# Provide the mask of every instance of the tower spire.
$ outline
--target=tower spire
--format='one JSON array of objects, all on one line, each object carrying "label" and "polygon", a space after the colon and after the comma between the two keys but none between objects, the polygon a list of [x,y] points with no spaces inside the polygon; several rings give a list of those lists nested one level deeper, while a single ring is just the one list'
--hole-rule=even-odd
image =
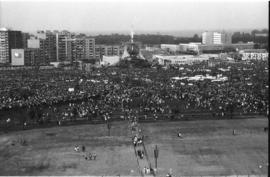
[{"label": "tower spire", "polygon": [[132,24],[131,31],[131,43],[133,43],[133,39],[134,35],[133,25]]},{"label": "tower spire", "polygon": [[133,39],[134,33],[132,29],[131,34],[131,43],[133,43]]}]

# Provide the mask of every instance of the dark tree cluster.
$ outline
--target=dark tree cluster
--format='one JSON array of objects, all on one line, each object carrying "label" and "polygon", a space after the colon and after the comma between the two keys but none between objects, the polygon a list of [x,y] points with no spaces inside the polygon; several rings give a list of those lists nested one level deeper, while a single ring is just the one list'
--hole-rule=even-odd
[{"label": "dark tree cluster", "polygon": [[[134,40],[137,41],[138,41],[144,44],[156,45],[159,44],[177,44],[182,43],[197,42],[201,42],[202,39],[196,34],[192,37],[176,37],[168,35],[152,34],[142,34],[138,35],[134,35]],[[126,42],[130,40],[130,36],[128,35],[112,34],[110,35],[102,35],[94,36],[97,44],[113,45],[123,43],[121,42]]]},{"label": "dark tree cluster", "polygon": [[235,32],[232,36],[232,41],[233,43],[244,42],[248,42],[253,41],[255,43],[259,43],[261,44],[268,43],[268,35],[269,31],[266,29],[262,29],[264,30],[259,31],[261,30],[254,30],[250,32],[252,33],[247,33]]}]

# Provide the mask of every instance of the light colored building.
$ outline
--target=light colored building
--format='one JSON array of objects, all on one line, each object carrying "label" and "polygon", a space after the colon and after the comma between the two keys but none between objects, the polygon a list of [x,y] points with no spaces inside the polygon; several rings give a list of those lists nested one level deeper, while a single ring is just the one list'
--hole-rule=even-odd
[{"label": "light colored building", "polygon": [[201,43],[194,43],[182,44],[184,43],[181,44],[180,42],[179,47],[179,51],[182,52],[192,52],[190,51],[195,52],[199,52],[199,45],[201,45]]},{"label": "light colored building", "polygon": [[72,61],[73,57],[72,52],[73,52],[73,48],[72,48],[74,44],[73,44],[75,40],[74,37],[74,35],[67,31],[64,31],[56,33],[56,47],[57,61]]},{"label": "light colored building", "polygon": [[191,65],[195,63],[199,63],[200,62],[209,60],[209,58],[207,57],[198,56],[188,55],[169,56],[159,55],[155,55],[154,54],[153,59],[156,59],[160,65],[184,65],[186,64]]},{"label": "light colored building", "polygon": [[39,30],[40,31],[36,31],[38,32],[34,35],[38,37],[36,38],[43,39],[45,40],[46,39],[46,35],[45,31]]},{"label": "light colored building", "polygon": [[24,49],[11,49],[11,65],[16,66],[23,66],[24,64]]},{"label": "light colored building", "polygon": [[38,37],[31,36],[30,39],[27,40],[27,48],[34,48],[32,49],[36,48],[34,49],[40,48],[40,39],[36,38]]},{"label": "light colored building", "polygon": [[202,35],[202,43],[205,44],[222,44],[221,39],[221,33],[215,32],[203,32]]},{"label": "light colored building", "polygon": [[1,28],[0,31],[0,63],[8,63],[9,61],[9,54],[8,39],[8,32],[7,32],[8,30],[4,28]]},{"label": "light colored building", "polygon": [[161,49],[157,47],[146,46],[145,49],[147,51],[155,51]]},{"label": "light colored building", "polygon": [[119,63],[120,59],[120,56],[103,56],[102,59],[103,60],[99,63],[102,65],[117,65],[115,64]]},{"label": "light colored building", "polygon": [[161,49],[166,50],[170,52],[175,52],[179,51],[179,45],[173,44],[161,44],[160,48],[161,46]]},{"label": "light colored building", "polygon": [[224,33],[216,32],[210,32],[206,31],[208,32],[203,32],[202,35],[202,44],[230,44],[231,42],[231,35],[227,33],[223,32]]},{"label": "light colored building", "polygon": [[264,49],[246,49],[244,50],[240,50],[239,53],[240,54],[242,55],[242,60],[268,60],[268,52]]}]

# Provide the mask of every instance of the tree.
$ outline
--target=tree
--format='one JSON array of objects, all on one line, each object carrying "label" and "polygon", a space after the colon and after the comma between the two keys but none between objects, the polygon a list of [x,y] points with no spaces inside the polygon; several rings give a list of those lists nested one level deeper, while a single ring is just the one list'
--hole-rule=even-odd
[{"label": "tree", "polygon": [[255,29],[256,30],[252,30],[251,35],[254,36],[256,35],[254,34],[261,32],[259,30]]},{"label": "tree", "polygon": [[229,52],[235,52],[236,51],[235,47],[230,46],[232,47],[230,47],[229,45],[228,47],[224,47],[224,52],[228,53]]},{"label": "tree", "polygon": [[193,37],[193,42],[200,42],[201,40],[201,38],[197,35],[199,34],[195,34]]}]

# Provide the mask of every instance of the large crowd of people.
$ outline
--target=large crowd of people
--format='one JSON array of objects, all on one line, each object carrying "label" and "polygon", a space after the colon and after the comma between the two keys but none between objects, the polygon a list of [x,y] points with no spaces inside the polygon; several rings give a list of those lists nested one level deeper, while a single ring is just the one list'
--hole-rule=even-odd
[{"label": "large crowd of people", "polygon": [[[268,98],[268,61],[253,61],[248,63],[224,63],[214,66],[209,66],[207,62],[183,66],[146,68],[142,69],[138,68],[120,68],[116,67],[94,68],[89,72],[78,70],[65,70],[59,69],[37,70],[39,69],[8,71],[0,71],[0,121],[1,125],[15,123],[43,123],[47,121],[55,121],[59,124],[64,121],[77,120],[81,119],[90,120],[101,120],[105,121],[110,119],[119,118],[124,119],[136,116],[140,119],[151,119],[155,120],[179,116],[183,116],[188,113],[210,113],[214,116],[219,117],[237,114],[248,114],[253,113],[264,114],[268,114],[269,105]],[[197,75],[225,76],[229,79],[220,81],[211,81],[210,79],[198,80],[192,80],[187,78]],[[185,76],[184,80],[174,80],[173,77],[182,77]]]}]

